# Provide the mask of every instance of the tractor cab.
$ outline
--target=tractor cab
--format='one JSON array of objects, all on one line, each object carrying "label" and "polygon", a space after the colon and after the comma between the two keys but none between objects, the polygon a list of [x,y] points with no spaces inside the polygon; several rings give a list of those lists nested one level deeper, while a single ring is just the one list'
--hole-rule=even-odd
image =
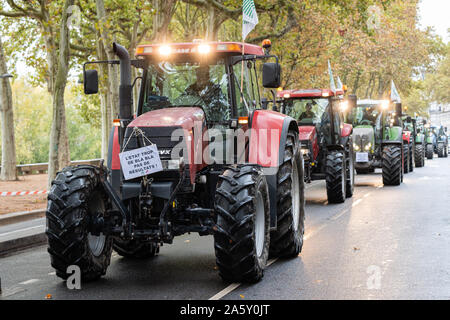
[{"label": "tractor cab", "polygon": [[[350,197],[353,191],[353,152],[349,152],[352,146],[351,142],[352,125],[344,123],[344,112],[349,106],[349,100],[356,104],[356,97],[352,96],[352,99],[344,99],[344,90],[338,90],[334,92],[330,89],[304,89],[300,90],[282,90],[277,93],[280,104],[281,112],[297,120],[299,128],[299,137],[305,162],[305,181],[309,183],[313,180],[324,179],[329,175],[337,176],[331,172],[331,168],[327,168],[327,160],[328,156],[336,157],[343,162],[342,167],[345,176],[342,181],[348,180],[346,185],[334,192],[330,182],[328,197],[330,202],[344,202],[346,197]],[[340,154],[336,154],[336,150],[340,150]]]}]

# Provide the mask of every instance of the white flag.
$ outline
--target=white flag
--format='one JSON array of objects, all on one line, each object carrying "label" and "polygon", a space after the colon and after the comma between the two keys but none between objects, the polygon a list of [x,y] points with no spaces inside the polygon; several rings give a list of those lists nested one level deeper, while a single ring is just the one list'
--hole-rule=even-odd
[{"label": "white flag", "polygon": [[343,90],[343,85],[339,76],[337,78],[337,89],[339,90]]},{"label": "white flag", "polygon": [[259,22],[254,2],[253,0],[243,0],[243,19],[242,36],[243,42],[247,36],[254,28],[258,23]]},{"label": "white flag", "polygon": [[396,102],[401,103],[401,99],[394,82],[392,79],[391,86],[391,100],[392,102]]},{"label": "white flag", "polygon": [[330,62],[328,59],[328,70],[330,78],[330,86],[333,93],[336,93],[336,87],[332,71]]}]

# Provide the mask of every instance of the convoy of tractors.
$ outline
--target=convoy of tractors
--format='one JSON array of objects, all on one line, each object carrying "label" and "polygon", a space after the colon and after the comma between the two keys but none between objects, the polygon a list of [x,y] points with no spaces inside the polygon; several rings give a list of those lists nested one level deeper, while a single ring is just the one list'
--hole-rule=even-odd
[{"label": "convoy of tractors", "polygon": [[[113,250],[123,257],[144,259],[154,257],[164,243],[171,244],[176,236],[191,232],[213,236],[217,267],[221,277],[228,282],[255,282],[261,280],[268,259],[296,257],[302,250],[305,227],[305,183],[321,179],[325,180],[328,203],[342,203],[353,195],[356,174],[369,174],[381,167],[383,185],[401,185],[404,175],[425,164],[425,158],[432,159],[435,152],[440,157],[448,157],[447,128],[431,127],[424,119],[403,114],[402,103],[394,96],[385,100],[357,100],[356,96],[347,94],[347,88],[281,90],[281,69],[277,56],[270,54],[270,41],[265,40],[262,47],[238,42],[201,42],[141,45],[136,50],[136,59],[132,59],[125,48],[114,42],[113,48],[118,60],[89,62],[83,66],[84,93],[93,95],[99,91],[98,73],[93,66],[100,63],[120,64],[119,113],[110,135],[108,160],[100,166],[83,165],[67,167],[57,174],[48,196],[47,220],[48,251],[57,275],[66,280],[68,266],[79,265],[83,280],[94,280],[106,274]],[[133,102],[133,87],[139,85],[139,101]],[[132,78],[132,67],[136,69],[141,81]]]}]

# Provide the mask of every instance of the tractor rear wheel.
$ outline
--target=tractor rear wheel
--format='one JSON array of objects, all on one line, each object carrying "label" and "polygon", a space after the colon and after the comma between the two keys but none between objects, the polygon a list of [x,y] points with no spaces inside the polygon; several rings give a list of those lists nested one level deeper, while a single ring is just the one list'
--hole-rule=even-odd
[{"label": "tractor rear wheel", "polygon": [[326,185],[328,201],[330,203],[341,203],[345,202],[346,196],[346,164],[345,155],[344,151],[330,151],[326,158],[326,166],[325,170],[326,178]]},{"label": "tractor rear wheel", "polygon": [[409,153],[409,145],[404,143],[403,146],[403,163],[404,173],[406,174],[410,172],[410,168]]},{"label": "tractor rear wheel", "polygon": [[439,143],[437,146],[437,153],[439,158],[445,157],[444,156],[444,145],[443,143]]},{"label": "tractor rear wheel", "polygon": [[400,185],[402,181],[402,150],[401,146],[397,145],[391,145],[383,147],[382,164],[382,169],[383,185]]},{"label": "tractor rear wheel", "polygon": [[426,147],[426,156],[428,160],[432,160],[434,155],[433,145],[431,144],[427,144]]},{"label": "tractor rear wheel", "polygon": [[219,269],[220,276],[226,281],[233,282],[248,282],[253,283],[258,281],[262,278],[269,254],[270,232],[270,207],[267,181],[262,171],[258,166],[249,165],[230,166],[219,178],[216,190],[215,201],[215,208],[217,219],[214,234],[214,243],[216,258],[216,263]]},{"label": "tractor rear wheel", "polygon": [[272,232],[270,238],[270,256],[288,258],[298,256],[302,249],[303,243],[305,212],[305,200],[304,193],[305,185],[304,180],[303,163],[298,145],[298,136],[290,131],[287,137],[283,163],[280,167],[277,174],[277,230]]},{"label": "tractor rear wheel", "polygon": [[110,261],[112,249],[112,238],[98,231],[98,227],[103,220],[110,205],[101,184],[99,168],[91,166],[66,167],[56,175],[56,179],[52,182],[52,186],[48,196],[48,202],[46,211],[48,246],[48,250],[51,260],[51,264],[56,271],[57,276],[64,279],[68,278],[67,268],[72,265],[77,265],[80,269],[82,279],[86,281],[94,280],[105,274]]},{"label": "tractor rear wheel", "polygon": [[409,154],[409,171],[412,172],[414,171],[414,154],[413,150],[415,147],[415,145],[413,144],[410,145],[408,156]]},{"label": "tractor rear wheel", "polygon": [[415,161],[415,166],[418,167],[423,167],[425,162],[424,157],[424,146],[421,144],[416,144],[415,151],[414,159]]},{"label": "tractor rear wheel", "polygon": [[132,240],[126,241],[128,240],[115,239],[113,243],[113,249],[121,256],[128,258],[144,259],[154,257],[159,251],[159,244],[151,242],[145,242],[137,240]]},{"label": "tractor rear wheel", "polygon": [[354,158],[353,147],[353,143],[350,139],[348,147],[347,145],[346,158],[347,161],[346,166],[346,196],[347,198],[351,198],[353,196],[355,180],[355,173]]}]

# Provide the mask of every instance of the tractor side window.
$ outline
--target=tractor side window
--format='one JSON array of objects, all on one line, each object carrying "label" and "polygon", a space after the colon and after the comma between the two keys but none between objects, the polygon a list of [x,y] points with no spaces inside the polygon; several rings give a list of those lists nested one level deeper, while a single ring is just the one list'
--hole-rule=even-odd
[{"label": "tractor side window", "polygon": [[[236,94],[237,116],[247,116],[249,111],[256,109],[260,105],[260,101],[259,88],[257,82],[257,77],[254,62],[250,61],[244,61],[242,65],[242,62],[237,63],[233,66],[234,82],[234,86]],[[242,90],[240,89],[242,84]]]}]

